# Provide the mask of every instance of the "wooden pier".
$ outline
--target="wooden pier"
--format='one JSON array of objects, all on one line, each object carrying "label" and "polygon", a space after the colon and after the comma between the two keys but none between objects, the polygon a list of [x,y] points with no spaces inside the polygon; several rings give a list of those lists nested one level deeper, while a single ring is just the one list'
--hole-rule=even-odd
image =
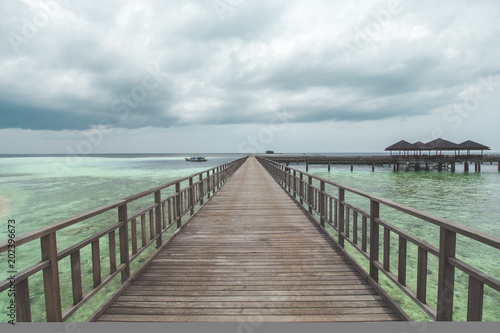
[{"label": "wooden pier", "polygon": [[336,247],[334,243],[312,224],[308,217],[289,197],[256,160],[252,157],[233,175],[231,179],[189,223],[182,231],[104,313],[97,321],[130,321],[147,322],[164,321],[243,322],[374,321],[401,320],[396,313],[368,283]]},{"label": "wooden pier", "polygon": [[427,171],[436,170],[440,172],[447,170],[455,173],[461,165],[464,172],[481,172],[481,166],[484,164],[496,164],[500,173],[500,155],[411,155],[363,155],[357,156],[353,155],[337,156],[307,155],[272,154],[270,155],[262,155],[261,157],[289,166],[299,164],[305,164],[307,172],[310,165],[326,165],[329,172],[334,165],[350,165],[351,171],[354,171],[354,166],[360,165],[371,166],[372,172],[377,167],[387,166],[392,167],[394,172],[403,171]]},{"label": "wooden pier", "polygon": [[[40,261],[20,271],[16,278],[15,310],[17,322],[32,322],[30,277],[43,272],[43,292],[45,299],[45,319],[50,322],[67,321],[112,281],[119,282],[119,287],[88,315],[88,321],[111,322],[274,322],[393,321],[411,319],[379,284],[379,275],[383,274],[432,320],[453,321],[455,271],[459,270],[469,276],[467,303],[467,321],[482,321],[484,286],[495,292],[500,292],[500,280],[456,258],[457,236],[500,250],[500,238],[473,229],[436,216],[317,177],[267,159],[246,157],[169,183],[16,237],[16,247],[37,241],[41,250]],[[117,218],[99,232],[65,249],[58,249],[56,234],[85,220],[115,210]],[[438,226],[440,236],[439,247],[434,246],[405,231],[394,226],[381,215],[388,209],[393,209],[412,217]],[[406,284],[410,242],[418,250],[416,290]],[[428,256],[436,256],[439,264],[436,295],[428,295]],[[91,261],[93,286],[86,288],[82,282],[82,260]],[[346,193],[370,200],[370,211],[365,211],[346,201]],[[368,265],[368,271],[346,250],[346,244],[360,253]],[[63,271],[71,276],[71,288],[61,288],[60,275]],[[131,204],[149,197],[152,203],[135,211],[131,209]],[[6,293],[12,285],[8,279],[0,282],[0,293]],[[0,242],[0,254],[8,253],[10,241]],[[72,305],[62,308],[61,296],[71,297]],[[102,246],[108,247],[109,256],[101,257]],[[398,268],[391,267],[391,258],[397,256]],[[91,258],[83,258],[84,250],[91,248]],[[146,251],[152,251],[141,264],[137,264]],[[399,239],[395,247],[390,240],[392,233]],[[70,258],[69,267],[63,265],[64,258]],[[429,303],[431,298],[438,308],[433,308]],[[102,270],[105,260],[110,264]]]}]

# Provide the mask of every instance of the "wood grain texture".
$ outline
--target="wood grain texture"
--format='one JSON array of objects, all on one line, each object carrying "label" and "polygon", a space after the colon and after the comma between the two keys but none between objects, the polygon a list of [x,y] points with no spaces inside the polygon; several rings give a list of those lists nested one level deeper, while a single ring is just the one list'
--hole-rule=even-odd
[{"label": "wood grain texture", "polygon": [[254,158],[249,158],[224,186],[163,251],[105,312],[97,321],[126,322],[275,322],[390,321],[401,320],[336,248],[334,244],[315,226],[298,206]]}]

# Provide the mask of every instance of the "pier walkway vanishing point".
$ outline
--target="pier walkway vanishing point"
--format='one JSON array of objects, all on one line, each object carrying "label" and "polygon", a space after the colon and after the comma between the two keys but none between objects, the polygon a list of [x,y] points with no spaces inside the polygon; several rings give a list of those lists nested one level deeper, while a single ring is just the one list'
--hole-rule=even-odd
[{"label": "pier walkway vanishing point", "polygon": [[[16,322],[44,321],[51,322],[73,321],[74,315],[92,321],[259,322],[382,321],[411,320],[379,283],[381,276],[384,283],[417,306],[430,320],[453,321],[456,308],[466,309],[466,321],[483,321],[483,302],[489,317],[499,311],[491,304],[500,300],[500,281],[496,272],[486,272],[456,254],[464,243],[492,252],[500,250],[500,238],[451,221],[257,156],[241,158],[165,184],[15,237],[15,249],[31,253],[30,267],[19,267],[14,286],[10,279],[0,280],[0,296],[4,297],[14,287]],[[412,226],[424,226],[432,238],[431,244],[405,229]],[[69,230],[86,229],[89,223],[99,223],[103,228],[95,233],[82,233],[77,240]],[[11,255],[13,240],[0,242],[0,254],[6,258]],[[395,218],[403,220],[402,229],[391,223]],[[60,248],[67,241],[74,240],[69,248]],[[460,283],[456,283],[455,273],[461,276]]]},{"label": "pier walkway vanishing point", "polygon": [[98,321],[137,321],[141,322],[172,321],[188,322],[193,321],[290,322],[303,321],[377,321],[400,320],[400,318],[344,257],[324,234],[313,226],[307,216],[254,158],[250,158],[182,231],[104,313]]}]

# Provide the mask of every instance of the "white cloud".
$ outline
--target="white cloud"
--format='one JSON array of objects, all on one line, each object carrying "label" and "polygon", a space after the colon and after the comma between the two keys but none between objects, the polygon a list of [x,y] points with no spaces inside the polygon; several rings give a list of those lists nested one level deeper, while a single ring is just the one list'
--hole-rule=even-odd
[{"label": "white cloud", "polygon": [[[212,127],[227,124],[223,129],[227,135],[244,132],[255,124],[266,125],[274,111],[286,107],[294,117],[292,122],[309,129],[315,124],[348,124],[345,128],[355,129],[356,125],[368,120],[383,132],[394,131],[393,124],[401,119],[414,123],[412,127],[428,131],[432,127],[445,127],[450,124],[439,118],[443,125],[434,125],[435,116],[464,99],[463,91],[482,77],[500,74],[498,61],[500,4],[496,1],[421,1],[365,0],[360,2],[316,0],[306,2],[276,0],[265,2],[244,1],[235,5],[221,21],[212,1],[130,1],[108,0],[102,5],[78,1],[65,2],[58,7],[56,15],[47,15],[47,22],[39,22],[44,12],[37,1],[0,2],[0,10],[6,14],[0,25],[0,34],[5,36],[0,43],[0,127],[48,130],[84,130],[110,117],[114,126],[133,129],[152,127],[182,133],[187,125]],[[138,103],[128,107],[128,116],[120,118],[112,109],[113,101],[122,100],[143,84],[150,63],[156,63],[162,75],[162,83]],[[481,104],[478,119],[490,119],[494,111]],[[341,48],[342,42],[353,46],[352,58],[347,59]],[[13,33],[22,38],[13,41]],[[492,142],[498,135],[492,131]]]}]

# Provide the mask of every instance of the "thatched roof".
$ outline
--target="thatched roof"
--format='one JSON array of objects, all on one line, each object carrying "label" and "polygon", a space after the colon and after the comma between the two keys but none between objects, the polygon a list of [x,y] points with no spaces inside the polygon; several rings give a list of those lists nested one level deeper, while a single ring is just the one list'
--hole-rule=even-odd
[{"label": "thatched roof", "polygon": [[421,150],[428,150],[430,149],[427,145],[420,141],[418,141],[413,144],[418,147]]},{"label": "thatched roof", "polygon": [[402,140],[390,146],[385,149],[387,151],[393,151],[397,150],[402,151],[410,151],[419,150],[419,148],[415,145],[408,142],[404,140]]},{"label": "thatched roof", "polygon": [[426,143],[427,149],[434,150],[458,150],[460,149],[459,145],[456,144],[452,142],[439,138],[432,141]]},{"label": "thatched roof", "polygon": [[459,144],[459,148],[462,150],[490,150],[490,148],[484,145],[469,140]]}]

